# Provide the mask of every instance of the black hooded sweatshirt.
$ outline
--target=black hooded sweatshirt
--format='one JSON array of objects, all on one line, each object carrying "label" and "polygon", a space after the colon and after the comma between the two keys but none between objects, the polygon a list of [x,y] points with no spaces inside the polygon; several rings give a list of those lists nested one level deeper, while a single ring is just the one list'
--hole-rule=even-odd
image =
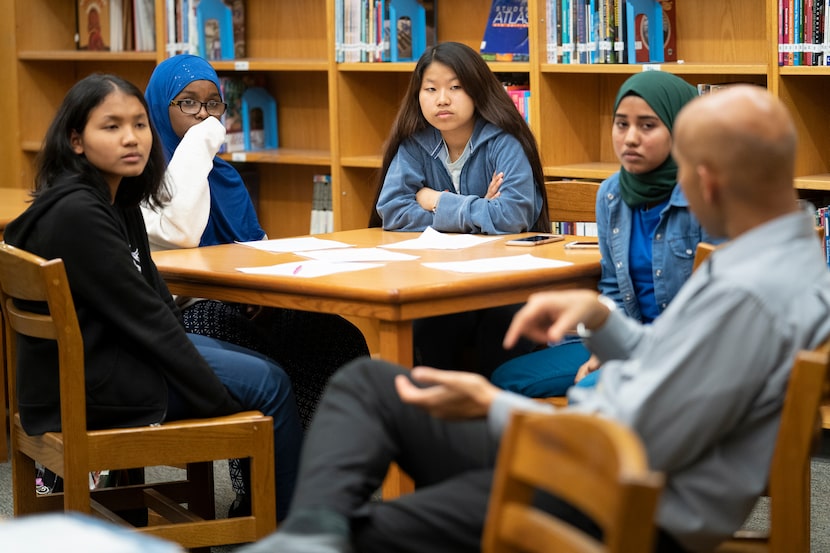
[{"label": "black hooded sweatshirt", "polygon": [[[86,370],[87,422],[89,429],[137,426],[162,422],[166,417],[169,386],[181,398],[191,417],[218,416],[240,411],[242,407],[230,394],[186,335],[178,310],[151,257],[144,221],[138,207],[120,207],[111,203],[107,193],[68,175],[54,186],[43,190],[25,212],[6,226],[5,242],[48,259],[63,258],[83,337]],[[22,425],[30,435],[61,430],[57,350],[55,342],[18,337],[17,391]]]}]

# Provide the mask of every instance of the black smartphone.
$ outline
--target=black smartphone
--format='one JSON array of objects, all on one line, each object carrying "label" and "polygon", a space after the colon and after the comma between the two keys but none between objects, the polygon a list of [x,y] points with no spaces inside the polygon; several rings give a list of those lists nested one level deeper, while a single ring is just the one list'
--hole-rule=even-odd
[{"label": "black smartphone", "polygon": [[505,245],[516,246],[534,246],[564,240],[564,236],[555,234],[538,234],[536,235],[513,239],[507,241]]}]

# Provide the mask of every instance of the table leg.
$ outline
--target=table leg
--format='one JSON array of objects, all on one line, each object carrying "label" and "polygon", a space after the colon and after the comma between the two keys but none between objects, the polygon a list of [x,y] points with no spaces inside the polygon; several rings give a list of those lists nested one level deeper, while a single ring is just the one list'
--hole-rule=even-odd
[{"label": "table leg", "polygon": [[9,420],[7,416],[7,378],[6,371],[7,369],[5,345],[5,327],[4,318],[0,312],[0,463],[8,461],[8,440]]}]

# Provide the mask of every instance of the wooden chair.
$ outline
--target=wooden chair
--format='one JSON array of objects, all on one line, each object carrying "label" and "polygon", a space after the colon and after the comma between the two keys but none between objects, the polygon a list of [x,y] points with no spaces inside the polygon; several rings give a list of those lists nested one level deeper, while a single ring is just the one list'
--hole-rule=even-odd
[{"label": "wooden chair", "polygon": [[[83,343],[62,259],[46,260],[6,244],[0,244],[0,301],[5,319],[10,404],[12,473],[15,515],[58,510],[92,513],[120,524],[127,524],[116,512],[131,509],[147,509],[154,524],[136,530],[180,543],[183,547],[196,548],[255,541],[276,528],[272,419],[254,410],[224,417],[177,421],[154,426],[87,431]],[[62,431],[33,436],[26,433],[21,426],[15,388],[16,334],[57,341],[58,346]],[[231,458],[251,458],[252,516],[215,520],[212,461]],[[187,466],[187,479],[177,481],[89,490],[89,472],[101,470],[117,470],[165,465]],[[65,492],[39,496],[35,492],[35,462],[43,465],[63,478]],[[15,300],[46,303],[50,314],[45,315],[22,308]]]},{"label": "wooden chair", "polygon": [[[572,223],[585,222],[596,222],[596,197],[600,184],[595,182],[585,181],[561,180],[563,181],[547,181],[545,185],[548,205],[549,217],[552,222],[568,222]],[[539,399],[558,407],[563,407],[567,405],[567,396],[553,396]]]},{"label": "wooden chair", "polygon": [[[623,425],[602,417],[576,413],[539,414],[517,413],[513,417],[501,444],[485,527],[482,551],[489,553],[515,552],[536,553],[555,551],[561,553],[626,553],[651,551],[655,532],[654,515],[663,482],[663,476],[649,470],[645,451],[638,437]],[[602,543],[565,522],[534,507],[532,501],[536,490],[544,490],[571,504],[596,522],[603,532]]]},{"label": "wooden chair", "polygon": [[820,436],[821,427],[818,422],[820,404],[828,389],[828,369],[830,365],[830,340],[815,350],[799,352],[792,368],[782,412],[780,425],[773,455],[767,492],[770,499],[769,531],[764,533],[744,531],[737,532],[734,537],[718,547],[715,553],[805,553],[810,551],[810,495],[811,456]]},{"label": "wooden chair", "polygon": [[552,222],[596,222],[596,196],[599,189],[600,183],[565,180],[563,181],[547,181],[545,185],[547,198],[549,217]]}]

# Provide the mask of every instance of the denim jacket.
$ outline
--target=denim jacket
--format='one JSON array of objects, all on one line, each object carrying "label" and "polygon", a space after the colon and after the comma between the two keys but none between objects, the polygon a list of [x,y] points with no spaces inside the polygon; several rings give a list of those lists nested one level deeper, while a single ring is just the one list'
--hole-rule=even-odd
[{"label": "denim jacket", "polygon": [[[630,274],[629,259],[632,219],[632,211],[620,196],[619,173],[615,173],[601,184],[596,201],[597,223],[601,257],[601,278],[599,284],[599,292],[609,297],[632,318],[642,322],[642,317]],[[702,242],[718,243],[722,241],[708,235],[688,208],[688,203],[680,187],[676,186],[667,204],[662,211],[655,233],[652,248],[655,299],[661,313],[691,274],[697,243]]]},{"label": "denim jacket", "polygon": [[[479,117],[470,140],[470,153],[460,175],[460,191],[456,193],[449,173],[440,155],[444,147],[441,133],[432,126],[424,129],[402,143],[390,164],[377,204],[377,210],[382,219],[384,230],[413,231],[424,231],[428,225],[441,232],[488,234],[504,234],[524,232],[532,228],[540,215],[543,203],[542,195],[533,178],[532,168],[520,144],[516,138]],[[415,199],[416,192],[426,186],[436,190],[444,191],[434,212],[422,208]],[[489,200],[484,198],[494,171],[505,172],[498,199]]]}]

